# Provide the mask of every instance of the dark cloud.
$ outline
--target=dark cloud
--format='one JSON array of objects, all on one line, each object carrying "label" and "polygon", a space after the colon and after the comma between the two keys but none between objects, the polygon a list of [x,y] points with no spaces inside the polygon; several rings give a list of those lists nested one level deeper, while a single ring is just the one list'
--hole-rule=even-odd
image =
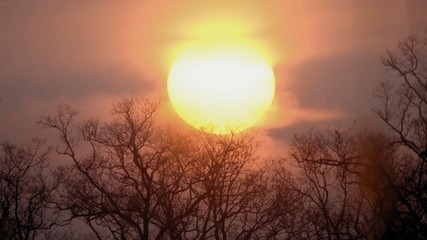
[{"label": "dark cloud", "polygon": [[44,133],[36,133],[36,128],[35,123],[41,116],[52,112],[57,105],[61,103],[66,103],[76,107],[76,105],[89,107],[100,106],[106,109],[92,109],[92,114],[108,110],[114,100],[126,96],[143,96],[153,91],[154,86],[153,81],[144,78],[138,71],[116,66],[117,67],[90,69],[74,72],[49,73],[47,70],[45,75],[20,75],[13,77],[3,78],[0,82],[0,96],[2,100],[0,103],[0,140],[9,139],[19,141]]},{"label": "dark cloud", "polygon": [[375,85],[383,78],[384,70],[380,60],[380,51],[365,53],[349,52],[345,54],[330,56],[320,57],[308,60],[295,68],[291,72],[292,81],[288,87],[288,91],[292,92],[297,99],[298,103],[301,108],[332,110],[338,110],[342,112],[351,114],[363,112],[367,109],[370,109],[373,98],[372,92]]},{"label": "dark cloud", "polygon": [[144,94],[153,90],[153,82],[146,79],[139,73],[122,67],[104,67],[106,68],[88,69],[77,72],[72,72],[50,73],[47,70],[45,75],[23,75],[10,78],[3,77],[3,81],[0,84],[1,93],[4,103],[13,103],[15,106],[30,101],[51,101],[66,100],[73,101],[81,99],[86,99],[94,95],[115,96]]},{"label": "dark cloud", "polygon": [[388,77],[386,68],[382,65],[380,57],[385,51],[386,47],[383,49],[369,50],[369,48],[345,52],[340,54],[316,57],[303,62],[289,70],[289,74],[290,80],[283,91],[288,91],[296,101],[299,109],[306,109],[308,115],[313,110],[312,114],[316,117],[317,111],[330,112],[337,112],[341,114],[327,118],[311,118],[303,119],[281,126],[267,130],[268,136],[276,140],[287,142],[297,133],[305,132],[311,128],[320,128],[344,126],[352,125],[356,120],[358,126],[364,128],[370,128],[377,127],[379,121],[372,111],[372,109],[377,102],[373,95],[373,89],[377,86],[380,81]]},{"label": "dark cloud", "polygon": [[307,122],[307,121],[295,123],[291,125],[280,127],[268,129],[266,132],[267,136],[277,141],[288,143],[291,141],[295,134],[298,134],[306,132],[314,128],[320,130],[325,129],[329,127],[348,127],[356,120],[346,119],[333,119],[329,120],[324,120],[313,122]]}]

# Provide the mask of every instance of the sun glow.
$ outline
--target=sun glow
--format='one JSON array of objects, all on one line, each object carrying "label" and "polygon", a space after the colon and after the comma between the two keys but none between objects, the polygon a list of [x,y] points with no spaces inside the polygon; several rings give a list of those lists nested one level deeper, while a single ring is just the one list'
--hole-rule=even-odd
[{"label": "sun glow", "polygon": [[182,119],[195,128],[218,134],[224,134],[242,131],[254,125],[268,110],[273,100],[275,89],[275,79],[271,65],[273,61],[271,54],[266,53],[267,46],[261,40],[254,37],[254,32],[259,29],[252,19],[236,18],[224,18],[199,21],[190,21],[181,26],[182,35],[188,37],[176,45],[172,52],[168,80],[168,95],[175,110]]},{"label": "sun glow", "polygon": [[259,52],[246,46],[232,45],[226,46],[222,45],[212,46],[189,48],[179,54],[169,73],[168,82],[168,93],[173,106],[179,115],[188,123],[194,127],[220,134],[226,134],[230,131],[242,131],[255,124],[267,111],[273,99],[275,86],[274,75],[270,65]]}]

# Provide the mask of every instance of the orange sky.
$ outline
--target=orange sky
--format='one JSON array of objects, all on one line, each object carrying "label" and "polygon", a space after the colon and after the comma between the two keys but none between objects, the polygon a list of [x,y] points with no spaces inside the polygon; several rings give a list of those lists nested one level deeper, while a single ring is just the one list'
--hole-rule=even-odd
[{"label": "orange sky", "polygon": [[326,125],[357,120],[371,123],[372,117],[370,110],[373,104],[372,89],[378,81],[387,76],[378,58],[388,48],[393,48],[400,39],[409,34],[422,34],[427,27],[426,0],[396,0],[360,1],[318,0],[296,1],[273,0],[201,1],[191,0],[101,1],[0,1],[0,99],[0,117],[3,124],[0,129],[2,140],[38,135],[34,123],[42,115],[50,111],[60,103],[68,103],[91,115],[96,108],[101,116],[108,114],[111,103],[125,96],[160,96],[166,101],[159,117],[161,121],[180,122],[167,101],[166,80],[174,51],[181,45],[196,40],[200,31],[226,25],[214,23],[223,22],[239,28],[218,29],[218,34],[237,37],[260,44],[272,59],[276,80],[276,97],[272,108],[258,125],[273,142],[287,141],[295,132],[302,131],[313,125]]}]

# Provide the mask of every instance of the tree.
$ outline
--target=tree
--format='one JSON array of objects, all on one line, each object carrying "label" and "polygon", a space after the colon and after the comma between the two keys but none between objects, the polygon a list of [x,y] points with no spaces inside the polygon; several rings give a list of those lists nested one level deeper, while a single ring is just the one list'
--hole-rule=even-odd
[{"label": "tree", "polygon": [[[156,180],[154,175],[160,168],[159,156],[163,154],[162,149],[155,149],[152,140],[153,114],[156,110],[158,105],[152,102],[147,101],[143,103],[128,99],[114,106],[112,112],[116,118],[110,123],[102,125],[96,119],[89,119],[79,124],[74,123],[77,111],[68,106],[59,106],[57,114],[45,118],[40,121],[41,124],[59,131],[62,148],[58,148],[57,152],[68,157],[73,161],[72,165],[62,167],[57,173],[61,186],[58,192],[58,207],[62,210],[68,210],[73,218],[79,218],[85,221],[99,239],[104,239],[109,236],[115,239],[148,239],[153,220],[158,210],[158,205],[154,200],[156,189]],[[79,152],[84,146],[89,150]],[[103,230],[109,230],[109,234]]]},{"label": "tree", "polygon": [[268,235],[269,222],[274,219],[267,214],[272,212],[269,203],[270,199],[267,177],[262,171],[250,167],[256,159],[255,154],[256,149],[255,138],[250,135],[230,133],[226,136],[216,136],[208,133],[182,132],[156,126],[153,118],[159,103],[146,99],[142,101],[128,98],[114,105],[112,111],[114,118],[111,122],[102,123],[94,118],[76,123],[77,112],[68,106],[60,106],[56,114],[45,117],[39,122],[44,126],[55,129],[59,132],[61,144],[56,151],[72,160],[72,164],[62,167],[56,174],[60,187],[57,192],[57,207],[64,211],[69,211],[72,217],[84,220],[99,239],[250,239]]},{"label": "tree", "polygon": [[427,238],[427,123],[427,56],[426,47],[427,39],[414,36],[409,36],[398,44],[398,52],[387,51],[386,55],[382,58],[383,64],[398,76],[382,82],[375,92],[375,96],[381,100],[382,106],[373,110],[389,128],[396,146],[400,146],[401,156],[401,162],[406,164],[406,175],[404,181],[394,183],[399,202],[394,218],[390,223],[385,236],[392,238]]},{"label": "tree", "polygon": [[291,178],[283,178],[286,186],[304,197],[303,199],[306,219],[301,220],[310,227],[302,229],[309,238],[317,238],[340,239],[344,238],[427,239],[427,169],[426,165],[427,149],[427,61],[426,46],[427,40],[414,36],[409,36],[398,44],[398,53],[388,51],[382,59],[385,66],[398,76],[381,83],[375,91],[375,96],[381,100],[381,106],[373,110],[390,130],[390,136],[369,133],[357,134],[353,131],[331,130],[324,132],[311,131],[307,133],[296,135],[291,144],[290,157],[299,172],[296,181],[290,181]]},{"label": "tree", "polygon": [[249,165],[254,163],[256,147],[254,144],[254,138],[243,134],[238,134],[232,133],[227,136],[217,136],[202,134],[197,137],[196,151],[194,153],[194,171],[192,174],[196,183],[192,190],[199,196],[204,196],[198,207],[197,214],[191,217],[195,231],[186,237],[186,239],[249,239],[259,234],[261,228],[265,226],[265,210],[261,204],[266,202],[262,201],[267,194],[267,184],[261,171],[250,169]]},{"label": "tree", "polygon": [[52,212],[51,195],[57,186],[50,182],[46,173],[49,149],[44,149],[41,140],[35,139],[29,147],[19,146],[6,142],[0,143],[0,239],[9,239],[26,240],[35,239],[56,224],[57,218],[51,214]]},{"label": "tree", "polygon": [[299,210],[291,216],[295,219],[294,226],[300,226],[294,233],[292,239],[377,239],[381,237],[394,208],[395,203],[394,192],[390,182],[398,178],[397,171],[400,167],[396,163],[396,149],[390,147],[386,137],[380,133],[359,132],[351,128],[343,130],[339,129],[329,129],[325,132],[312,130],[295,136],[290,145],[289,158],[294,167],[293,176],[279,172],[277,173],[282,182],[282,187],[289,193],[293,194],[300,199]]}]

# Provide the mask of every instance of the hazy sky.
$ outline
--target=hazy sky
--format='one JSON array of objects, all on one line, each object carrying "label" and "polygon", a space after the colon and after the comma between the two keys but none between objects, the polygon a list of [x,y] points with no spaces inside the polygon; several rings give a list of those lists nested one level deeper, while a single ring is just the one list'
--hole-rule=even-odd
[{"label": "hazy sky", "polygon": [[424,35],[427,28],[427,0],[379,0],[375,1],[349,0],[306,0],[302,1],[262,0],[209,1],[185,0],[94,1],[89,0],[61,1],[29,1],[0,0],[0,140],[20,141],[44,133],[34,125],[39,117],[53,111],[59,103],[67,103],[79,109],[84,115],[104,116],[108,113],[112,103],[126,96],[146,96],[163,97],[164,104],[159,114],[159,121],[176,124],[183,124],[173,111],[167,97],[166,80],[174,49],[194,39],[194,33],[213,23],[220,21],[240,26],[240,33],[243,37],[260,43],[272,57],[276,79],[276,94],[273,106],[257,126],[265,132],[271,144],[280,144],[287,141],[294,133],[307,130],[310,126],[346,123],[356,120],[367,125],[376,124],[370,109],[375,104],[372,94],[373,87],[381,80],[390,76],[381,65],[380,58],[387,48],[393,49],[398,41],[410,34]]}]

